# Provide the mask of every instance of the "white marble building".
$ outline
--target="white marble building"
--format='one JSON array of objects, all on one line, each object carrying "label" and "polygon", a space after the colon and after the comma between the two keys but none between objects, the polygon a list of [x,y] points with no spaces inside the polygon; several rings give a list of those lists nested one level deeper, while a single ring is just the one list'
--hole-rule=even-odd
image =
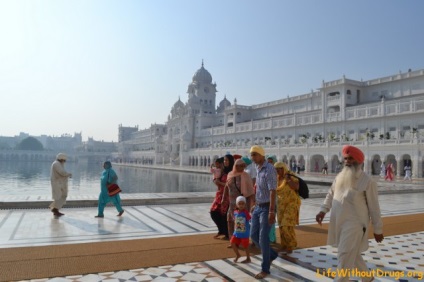
[{"label": "white marble building", "polygon": [[341,159],[340,151],[343,145],[352,144],[361,148],[365,153],[365,171],[379,175],[381,162],[395,164],[397,176],[403,175],[404,162],[411,161],[412,165],[413,177],[423,177],[424,161],[424,70],[410,71],[365,81],[352,80],[345,77],[337,80],[327,82],[323,81],[321,87],[316,91],[292,97],[250,106],[237,104],[236,98],[232,103],[225,98],[216,105],[217,84],[212,81],[212,76],[201,64],[201,69],[197,70],[188,86],[188,99],[185,103],[179,98],[172,108],[165,124],[154,124],[148,129],[140,130],[136,127],[127,127],[119,126],[119,153],[114,155],[116,161],[159,164],[171,164],[197,166],[208,166],[216,156],[221,156],[227,153],[248,155],[250,145],[259,144],[263,146],[268,154],[276,155],[278,159],[287,162],[300,164],[308,172],[319,172],[326,161],[330,172],[335,172]]}]

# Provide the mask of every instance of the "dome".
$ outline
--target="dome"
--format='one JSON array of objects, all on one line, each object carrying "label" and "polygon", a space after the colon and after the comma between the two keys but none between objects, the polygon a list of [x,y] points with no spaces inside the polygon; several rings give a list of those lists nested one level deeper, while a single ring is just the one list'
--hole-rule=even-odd
[{"label": "dome", "polygon": [[231,105],[230,101],[226,99],[226,97],[224,97],[224,99],[219,103],[219,107],[221,108],[225,108],[231,106]]},{"label": "dome", "polygon": [[204,68],[203,61],[200,69],[196,71],[196,72],[193,76],[193,83],[201,83],[210,84],[212,81],[212,77],[210,73]]},{"label": "dome", "polygon": [[184,107],[184,103],[180,100],[180,97],[179,100],[174,104],[173,109],[183,108]]}]

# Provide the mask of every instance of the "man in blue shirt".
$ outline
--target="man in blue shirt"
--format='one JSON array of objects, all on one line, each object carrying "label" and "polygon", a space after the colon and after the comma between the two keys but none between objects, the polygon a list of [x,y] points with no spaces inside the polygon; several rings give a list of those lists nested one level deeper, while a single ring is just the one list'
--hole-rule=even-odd
[{"label": "man in blue shirt", "polygon": [[261,249],[263,260],[261,265],[262,271],[254,276],[259,279],[265,278],[270,272],[270,266],[272,261],[277,258],[278,254],[270,246],[269,234],[271,226],[275,223],[275,219],[277,176],[274,166],[266,161],[264,149],[261,147],[256,145],[251,147],[250,152],[252,160],[256,165],[257,170],[256,185],[256,193],[255,197],[256,203],[252,210],[251,231],[251,240]]}]

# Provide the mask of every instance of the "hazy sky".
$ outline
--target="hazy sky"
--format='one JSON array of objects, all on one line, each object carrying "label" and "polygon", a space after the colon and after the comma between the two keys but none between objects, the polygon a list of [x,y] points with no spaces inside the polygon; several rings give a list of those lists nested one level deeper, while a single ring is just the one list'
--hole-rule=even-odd
[{"label": "hazy sky", "polygon": [[165,123],[172,106],[180,97],[183,102],[187,101],[187,87],[202,61],[217,84],[217,104],[226,96],[232,103],[235,97],[241,105],[251,105],[307,93],[321,86],[322,80],[330,81],[343,77],[367,80],[403,72],[424,68],[424,1],[361,0],[351,1],[336,0],[328,1],[277,0],[273,1],[226,0],[201,1],[189,0],[112,1],[74,0],[70,1],[0,0],[0,136],[14,136],[22,132],[37,136],[43,134],[58,136],[65,133],[82,132],[84,142],[90,136],[96,140],[117,141],[119,124],[147,128],[153,123]]}]

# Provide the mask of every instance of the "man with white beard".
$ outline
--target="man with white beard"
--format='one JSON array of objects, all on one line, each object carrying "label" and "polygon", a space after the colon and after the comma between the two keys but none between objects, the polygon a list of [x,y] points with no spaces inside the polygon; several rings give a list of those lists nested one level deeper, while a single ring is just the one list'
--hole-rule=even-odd
[{"label": "man with white beard", "polygon": [[[321,211],[316,216],[316,220],[320,225],[325,216],[325,214],[331,210],[328,234],[327,244],[338,248],[338,259],[337,274],[334,281],[349,281],[350,276],[356,273],[369,273],[368,268],[360,253],[368,249],[368,237],[369,223],[370,219],[373,226],[374,237],[377,243],[383,242],[383,226],[378,199],[377,184],[368,175],[363,172],[362,167],[364,160],[364,155],[362,151],[355,146],[345,145],[342,150],[344,161],[344,168],[336,177],[321,207]],[[375,277],[362,277],[362,281],[372,281]]]}]

